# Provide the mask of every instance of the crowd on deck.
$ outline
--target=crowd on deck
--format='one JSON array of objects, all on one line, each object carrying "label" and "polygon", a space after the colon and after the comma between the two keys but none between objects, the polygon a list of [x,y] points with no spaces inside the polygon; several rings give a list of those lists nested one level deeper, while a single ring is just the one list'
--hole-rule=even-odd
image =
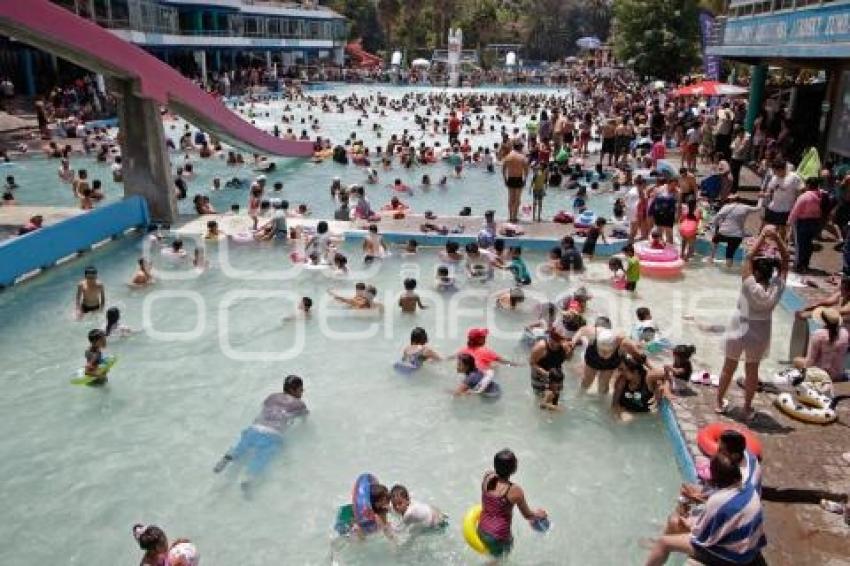
[{"label": "crowd on deck", "polygon": [[[847,228],[850,221],[850,176],[834,163],[799,162],[784,107],[761,111],[751,134],[745,130],[746,104],[738,100],[705,101],[680,97],[622,75],[604,76],[588,71],[574,77],[570,94],[409,92],[398,96],[292,92],[288,100],[305,104],[315,117],[304,132],[293,132],[294,115],[286,111],[274,134],[314,141],[317,162],[340,169],[340,180],[330,188],[339,220],[351,220],[368,231],[363,247],[363,261],[376,262],[388,252],[379,230],[383,219],[407,215],[414,188],[393,183],[393,200],[375,210],[366,189],[396,168],[422,168],[423,186],[445,175],[460,179],[470,170],[505,181],[506,222],[498,222],[489,210],[474,241],[461,250],[455,242],[447,243],[434,279],[435,289],[447,291],[464,281],[490,281],[498,268],[510,273],[514,283],[495,298],[499,309],[518,310],[532,281],[520,247],[506,246],[504,238],[523,234],[524,226],[540,220],[543,198],[573,199],[565,213],[574,224],[588,212],[586,197],[606,193],[617,197],[608,220],[597,213],[587,226],[564,228],[564,237],[550,252],[547,268],[562,275],[580,273],[597,252],[597,242],[624,240],[622,254],[612,260],[610,284],[633,298],[652,254],[669,251],[688,268],[698,235],[709,235],[714,245],[709,260],[723,244],[728,270],[744,245],[740,295],[725,334],[715,411],[720,415],[730,411],[726,394],[739,363],[743,358],[745,398],[741,420],[749,424],[759,417],[751,403],[760,385],[759,366],[768,353],[773,314],[791,271],[809,275],[815,242],[826,235],[847,251],[836,297],[801,310],[800,317],[812,317],[825,328],[812,335],[807,355],[795,361],[796,369],[821,368],[833,382],[846,379],[842,365],[850,337],[843,325],[850,315],[850,249]],[[661,364],[651,350],[661,344],[648,307],[639,308],[632,332],[618,331],[606,316],[588,317],[589,292],[578,290],[555,303],[538,305],[539,321],[528,326],[530,385],[542,410],[558,411],[564,384],[564,367],[577,347],[585,350],[576,360],[582,392],[595,384],[600,395],[612,391],[611,410],[620,420],[652,411],[693,380],[692,347],[668,344]],[[647,565],[663,564],[672,552],[684,553],[705,564],[761,564],[765,544],[761,499],[761,467],[742,434],[733,430],[721,434],[703,485],[682,485],[680,503],[650,550]],[[281,240],[292,247],[292,262],[347,273],[348,259],[335,244],[324,221],[311,230],[290,220],[305,218],[306,208],[290,211],[281,185],[268,187],[263,173],[242,188],[253,230],[246,234],[224,234],[215,219],[208,222],[205,239]],[[482,508],[476,535],[490,556],[504,557],[512,547],[511,521],[514,508],[536,529],[545,530],[546,511],[529,507],[522,488],[510,479],[519,467],[516,455],[507,449],[495,455],[492,470],[483,475],[480,492]],[[242,460],[253,476],[265,469],[291,420],[307,414],[301,377],[288,376],[282,390],[265,399],[262,412],[214,467],[216,472]],[[356,516],[353,533],[381,531],[394,538],[390,517],[397,514],[408,527],[440,528],[442,513],[410,499],[405,486],[386,487],[375,481],[367,485],[365,519]],[[212,158],[235,164],[246,159],[203,133],[186,130],[174,152],[174,191],[177,199],[192,199],[199,215],[216,214],[204,193],[191,193],[192,170]],[[454,356],[461,379],[456,396],[499,397],[494,365],[511,362],[486,347],[487,329],[470,329],[465,346]],[[85,118],[105,112],[113,102],[89,79],[53,92],[44,106],[45,116]],[[197,564],[197,550],[185,539],[170,544],[159,527],[136,525],[133,533],[145,553],[142,566]],[[59,164],[57,175],[71,186],[83,209],[91,209],[104,198],[99,181],[73,166],[74,150],[51,141],[43,150]],[[114,131],[73,127],[74,137],[82,138],[81,150],[109,164],[115,181],[122,181],[121,154]],[[414,371],[443,358],[429,347],[426,330],[417,327],[401,357],[401,371]],[[109,368],[102,353],[109,331],[90,331],[85,370],[91,385],[103,385]],[[382,132],[386,143],[371,148],[361,139],[369,121],[379,122],[390,112],[414,116],[410,131]],[[87,271],[77,291],[79,315],[107,310],[106,296],[95,272]],[[330,140],[321,136],[321,114],[348,113],[359,122],[350,139]],[[357,310],[381,309],[374,288],[361,281],[350,295],[333,294],[338,303]],[[235,77],[220,75],[215,86],[221,94],[264,81],[259,69],[244,70]],[[203,249],[190,254],[178,240],[162,245],[162,254],[203,270]],[[399,308],[408,313],[424,307],[414,281],[406,280]],[[142,258],[131,283],[140,288],[154,283],[149,258]],[[450,233],[442,218],[425,218],[422,232]],[[760,185],[742,190],[742,170],[752,168]],[[10,175],[4,187],[4,205],[21,189]],[[502,141],[485,148],[475,138],[496,131]],[[314,299],[306,296],[295,317],[309,318]],[[253,155],[255,168],[269,172],[273,162]],[[20,233],[38,230],[43,219],[34,216]],[[402,253],[416,254],[415,237]],[[530,195],[532,217],[521,212]]]}]

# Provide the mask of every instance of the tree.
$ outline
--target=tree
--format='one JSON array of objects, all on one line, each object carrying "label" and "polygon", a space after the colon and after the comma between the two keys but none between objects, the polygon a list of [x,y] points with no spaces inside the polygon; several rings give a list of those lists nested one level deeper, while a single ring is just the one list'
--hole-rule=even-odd
[{"label": "tree", "polygon": [[393,34],[394,29],[397,24],[402,8],[400,0],[378,0],[377,7],[377,11],[378,19],[383,28],[386,41],[387,47],[394,48],[393,42],[395,38]]},{"label": "tree", "polygon": [[362,39],[363,48],[368,51],[377,51],[385,47],[385,41],[384,32],[378,18],[378,12],[374,0],[333,0],[327,4],[332,8],[349,19],[351,26],[350,39]]},{"label": "tree", "polygon": [[632,65],[640,75],[657,77],[666,80],[675,80],[692,69],[698,63],[699,41],[698,0],[617,0],[614,7],[616,24],[615,47],[617,56],[620,60]]}]

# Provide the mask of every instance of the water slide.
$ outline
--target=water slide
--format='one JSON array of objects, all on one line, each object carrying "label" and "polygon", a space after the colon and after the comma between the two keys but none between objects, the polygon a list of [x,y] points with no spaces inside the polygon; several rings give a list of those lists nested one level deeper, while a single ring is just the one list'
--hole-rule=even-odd
[{"label": "water slide", "polygon": [[119,38],[100,26],[46,0],[0,0],[0,33],[48,52],[107,77],[133,81],[136,96],[154,101],[179,114],[197,126],[231,145],[256,152],[281,156],[306,157],[312,155],[312,142],[279,139],[249,124],[171,67],[140,48]]},{"label": "water slide", "polygon": [[353,60],[353,63],[360,68],[371,68],[383,66],[383,60],[379,57],[364,50],[362,46],[362,40],[359,39],[346,45],[345,50]]}]

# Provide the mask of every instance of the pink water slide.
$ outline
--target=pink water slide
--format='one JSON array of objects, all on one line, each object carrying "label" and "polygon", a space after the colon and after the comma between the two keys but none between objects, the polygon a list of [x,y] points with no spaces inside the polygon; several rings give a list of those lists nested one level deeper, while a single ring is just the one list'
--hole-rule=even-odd
[{"label": "pink water slide", "polygon": [[119,38],[100,26],[46,0],[0,0],[0,32],[15,39],[56,55],[107,77],[133,81],[139,97],[152,100],[174,111],[201,128],[228,143],[258,152],[281,156],[307,157],[312,154],[312,142],[279,139],[252,126],[232,112],[221,102],[201,89],[177,71],[140,48]]}]

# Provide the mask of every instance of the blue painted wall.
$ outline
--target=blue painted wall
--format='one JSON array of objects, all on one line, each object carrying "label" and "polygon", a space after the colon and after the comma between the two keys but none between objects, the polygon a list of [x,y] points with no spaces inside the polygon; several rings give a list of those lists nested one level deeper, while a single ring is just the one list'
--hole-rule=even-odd
[{"label": "blue painted wall", "polygon": [[132,227],[146,227],[150,220],[147,202],[139,196],[133,196],[126,199],[59,222],[22,236],[15,237],[0,243],[0,287],[12,286],[18,278],[35,270],[48,268],[63,258],[90,249],[93,244],[121,234]]}]

